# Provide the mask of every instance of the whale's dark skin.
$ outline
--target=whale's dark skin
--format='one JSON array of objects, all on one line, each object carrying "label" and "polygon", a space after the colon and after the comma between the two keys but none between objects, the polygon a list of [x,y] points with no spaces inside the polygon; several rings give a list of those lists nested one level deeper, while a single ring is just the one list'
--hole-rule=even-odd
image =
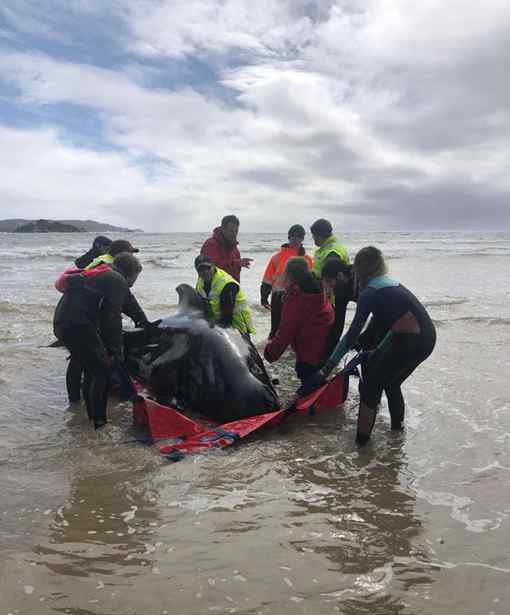
[{"label": "whale's dark skin", "polygon": [[177,404],[219,422],[225,422],[272,411],[279,408],[279,401],[256,348],[248,338],[232,328],[225,329],[211,324],[205,320],[203,301],[192,287],[183,284],[178,287],[179,305],[176,313],[164,319],[156,330],[148,331],[136,330],[125,333],[126,364],[131,372],[149,387],[150,393],[160,401]]}]

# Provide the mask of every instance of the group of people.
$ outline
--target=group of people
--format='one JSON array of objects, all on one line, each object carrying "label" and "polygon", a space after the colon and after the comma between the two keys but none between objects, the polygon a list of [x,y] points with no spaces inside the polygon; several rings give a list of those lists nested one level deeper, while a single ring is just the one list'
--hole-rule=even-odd
[{"label": "group of people", "polygon": [[[271,363],[277,361],[290,345],[296,354],[296,372],[302,383],[301,392],[305,394],[321,386],[350,349],[366,350],[367,357],[363,364],[356,440],[360,446],[369,441],[382,393],[387,395],[392,430],[402,429],[405,410],[401,384],[433,350],[436,337],[434,326],[425,308],[409,290],[388,275],[383,255],[377,248],[370,246],[359,250],[351,264],[348,252],[335,235],[329,220],[318,219],[309,227],[317,249],[312,258],[306,254],[303,245],[306,233],[303,226],[294,223],[288,230],[288,240],[267,264],[260,287],[260,303],[271,315],[271,329],[263,356]],[[97,237],[91,249],[75,261],[76,269],[66,271],[56,284],[63,295],[55,311],[54,324],[55,334],[71,352],[66,381],[70,401],[77,401],[82,390],[89,415],[98,430],[106,424],[106,409],[112,364],[122,365],[122,312],[130,317],[137,326],[152,327],[159,324],[150,322],[130,290],[143,268],[134,254],[139,251],[127,241]],[[237,239],[240,223],[236,216],[228,214],[205,242],[194,262],[197,275],[196,291],[203,300],[208,319],[220,326],[237,328],[242,334],[249,335],[255,332],[250,308],[241,286],[241,269],[250,267],[253,259],[241,257]],[[355,316],[347,332],[343,335],[347,306],[350,301],[357,303]],[[370,315],[370,324],[363,330]]]}]

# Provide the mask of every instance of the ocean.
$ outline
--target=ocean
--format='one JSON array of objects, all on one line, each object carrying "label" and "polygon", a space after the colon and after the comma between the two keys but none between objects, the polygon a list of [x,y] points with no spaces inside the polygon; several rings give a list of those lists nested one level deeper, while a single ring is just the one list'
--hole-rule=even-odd
[{"label": "ocean", "polygon": [[[52,285],[56,277],[91,245],[94,234],[0,235],[0,613],[20,614],[59,613],[112,615],[186,613],[401,615],[432,614],[465,615],[506,614],[510,600],[510,388],[507,381],[510,359],[510,233],[389,232],[340,234],[352,257],[361,246],[376,245],[386,254],[391,272],[423,301],[438,328],[436,351],[403,386],[408,408],[404,433],[391,433],[386,403],[382,403],[370,445],[360,451],[354,444],[358,393],[354,382],[344,408],[316,416],[295,416],[278,429],[264,431],[237,447],[168,463],[155,448],[136,443],[129,402],[110,402],[108,430],[97,435],[89,425],[83,408],[68,409],[65,387],[66,350],[46,347],[53,340],[52,317],[59,295]],[[171,314],[177,304],[176,285],[196,282],[192,262],[207,234],[132,234],[127,238],[138,247],[144,269],[133,290],[151,319]],[[241,253],[255,260],[251,269],[242,271],[242,284],[253,309],[259,348],[269,330],[269,314],[259,307],[259,287],[265,264],[284,238],[275,234],[240,234]],[[297,386],[291,352],[270,368],[285,400]]]}]

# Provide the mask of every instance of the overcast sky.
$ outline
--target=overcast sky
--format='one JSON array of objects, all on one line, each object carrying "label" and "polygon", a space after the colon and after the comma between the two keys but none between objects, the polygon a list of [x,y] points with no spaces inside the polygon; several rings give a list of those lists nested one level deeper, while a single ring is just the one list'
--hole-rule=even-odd
[{"label": "overcast sky", "polygon": [[329,217],[338,230],[449,229],[510,229],[510,0],[257,0],[2,0],[0,7],[0,217],[88,218],[155,231],[208,231],[225,213],[237,213],[244,231],[281,231],[296,221],[307,226],[317,217]]}]

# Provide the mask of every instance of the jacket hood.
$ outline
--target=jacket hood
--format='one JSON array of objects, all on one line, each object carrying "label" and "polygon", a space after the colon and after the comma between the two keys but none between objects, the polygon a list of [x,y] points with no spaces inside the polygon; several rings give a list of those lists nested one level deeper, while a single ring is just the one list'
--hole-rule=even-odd
[{"label": "jacket hood", "polygon": [[[292,249],[289,243],[285,243],[281,245],[281,249],[282,251],[287,250],[294,250]],[[301,246],[300,247],[297,254],[299,256],[304,256],[306,253],[305,247]]]},{"label": "jacket hood", "polygon": [[222,230],[221,226],[217,226],[219,227],[214,228],[213,233],[214,238],[217,240],[230,247],[238,245],[238,241],[232,244],[232,243],[227,242],[222,232]]}]

